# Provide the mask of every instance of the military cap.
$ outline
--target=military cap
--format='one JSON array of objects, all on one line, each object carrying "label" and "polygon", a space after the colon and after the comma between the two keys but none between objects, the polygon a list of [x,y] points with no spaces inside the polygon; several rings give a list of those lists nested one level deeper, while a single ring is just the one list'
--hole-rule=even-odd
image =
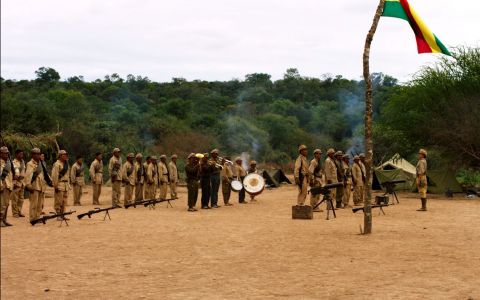
[{"label": "military cap", "polygon": [[215,148],[216,149],[214,149],[210,152],[211,154],[215,153],[218,154],[219,152],[219,150]]},{"label": "military cap", "polygon": [[253,161],[250,161],[250,165],[257,165],[257,162],[255,160],[251,160]]},{"label": "military cap", "polygon": [[298,151],[306,150],[307,148],[307,146],[302,144],[302,146],[301,144],[298,148]]},{"label": "military cap", "polygon": [[424,149],[420,149],[419,152],[419,154],[423,154],[426,158],[427,154],[427,151]]},{"label": "military cap", "polygon": [[60,150],[58,154],[61,155],[67,154],[66,150]]},{"label": "military cap", "polygon": [[138,158],[143,158],[143,155],[141,153],[137,153],[135,157]]},{"label": "military cap", "polygon": [[365,158],[365,154],[364,153],[360,153],[359,156],[359,158]]},{"label": "military cap", "polygon": [[38,148],[33,148],[31,151],[31,153],[36,154],[41,154],[41,150]]},{"label": "military cap", "polygon": [[204,158],[205,157],[208,157],[209,154],[207,153],[203,153]]},{"label": "military cap", "polygon": [[339,152],[338,150],[335,154],[335,156],[343,155],[343,152],[339,150]]},{"label": "military cap", "polygon": [[121,152],[122,151],[118,148],[114,148],[113,151],[113,153],[117,152]]},{"label": "military cap", "polygon": [[157,160],[157,157],[155,156],[151,156],[152,161],[153,160]]},{"label": "military cap", "polygon": [[128,153],[127,158],[131,157],[132,158],[133,158],[135,157],[134,153]]},{"label": "military cap", "polygon": [[179,157],[175,154],[173,154],[172,156],[171,154],[171,159]]},{"label": "military cap", "polygon": [[335,150],[333,148],[329,148],[327,151],[327,154],[331,154],[335,153]]},{"label": "military cap", "polygon": [[3,146],[0,148],[0,152],[3,153],[9,153],[9,151],[7,147],[5,146]]},{"label": "military cap", "polygon": [[321,149],[315,149],[313,153],[315,154],[316,153],[320,153],[321,154],[322,153]]},{"label": "military cap", "polygon": [[160,155],[160,159],[166,159],[167,158],[165,154],[161,154],[163,155]]},{"label": "military cap", "polygon": [[348,154],[344,154],[342,157],[343,159],[348,158],[349,160],[350,156]]},{"label": "military cap", "polygon": [[355,155],[353,159],[355,160],[359,160],[360,159],[358,155]]},{"label": "military cap", "polygon": [[196,157],[195,153],[190,153],[187,157],[187,159],[194,158]]},{"label": "military cap", "polygon": [[241,157],[237,157],[236,156],[235,161],[242,161],[242,158]]}]

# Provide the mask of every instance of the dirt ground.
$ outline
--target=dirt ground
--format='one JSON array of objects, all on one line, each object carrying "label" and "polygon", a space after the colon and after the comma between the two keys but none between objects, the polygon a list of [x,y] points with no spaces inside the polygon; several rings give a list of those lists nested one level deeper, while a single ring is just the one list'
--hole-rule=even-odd
[{"label": "dirt ground", "polygon": [[[104,221],[100,214],[82,220],[72,219],[69,227],[59,227],[59,222],[51,220],[45,225],[30,226],[26,219],[9,219],[14,226],[1,230],[1,299],[269,299],[278,298],[301,299],[480,299],[480,200],[467,200],[459,196],[452,201],[436,197],[429,201],[429,212],[415,212],[420,203],[415,194],[400,194],[400,204],[385,208],[386,215],[378,216],[375,209],[373,235],[367,236],[359,235],[359,225],[363,223],[363,214],[353,214],[351,209],[339,210],[336,219],[326,221],[324,213],[316,213],[313,220],[291,220],[291,208],[296,198],[295,186],[285,186],[278,189],[264,191],[258,198],[258,202],[245,205],[237,204],[237,195],[233,195],[234,206],[188,213],[186,209],[186,189],[180,187],[180,199],[169,208],[162,204],[152,211],[142,207],[111,210],[112,221]],[[82,199],[84,207],[68,207],[80,213],[91,210],[91,190],[89,186]],[[110,205],[110,188],[104,188],[101,201],[105,207]],[[52,211],[53,198],[47,198],[45,212]],[[24,206],[24,213],[28,212],[28,200]]]}]

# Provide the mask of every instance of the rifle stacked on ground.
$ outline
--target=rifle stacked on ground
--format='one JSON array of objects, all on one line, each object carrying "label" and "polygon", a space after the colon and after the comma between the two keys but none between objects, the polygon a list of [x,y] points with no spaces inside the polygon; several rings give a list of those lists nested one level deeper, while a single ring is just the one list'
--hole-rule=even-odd
[{"label": "rifle stacked on ground", "polygon": [[167,206],[173,207],[170,202],[171,201],[176,200],[175,198],[171,198],[169,199],[155,199],[145,200],[143,203],[143,204],[145,207],[149,207],[152,209],[154,209],[157,203],[168,202]]},{"label": "rifle stacked on ground", "polygon": [[[383,204],[385,205],[373,205],[371,206],[372,210],[374,208],[380,208],[383,213],[383,207],[386,207],[390,205],[386,204]],[[364,207],[357,207],[359,208],[354,208],[353,207],[352,212],[355,213],[359,211],[364,211]]]},{"label": "rifle stacked on ground", "polygon": [[129,209],[128,208],[133,206],[135,209],[137,205],[140,206],[140,205],[144,205],[144,204],[153,200],[156,200],[154,199],[144,199],[146,200],[142,200],[131,202],[133,203],[125,204],[124,207],[125,209]]},{"label": "rifle stacked on ground", "polygon": [[79,214],[77,217],[79,220],[86,216],[88,216],[88,218],[91,218],[91,215],[96,214],[101,212],[105,212],[104,221],[108,215],[110,221],[111,219],[109,214],[109,210],[112,210],[117,208],[121,208],[121,206],[116,205],[114,206],[113,206],[105,208],[96,208],[85,213]]},{"label": "rifle stacked on ground", "polygon": [[38,223],[41,223],[46,224],[46,221],[50,219],[60,218],[62,222],[64,221],[67,225],[68,227],[67,218],[66,220],[65,216],[68,215],[75,213],[77,211],[69,211],[71,212],[66,212],[57,214],[53,214],[45,215],[37,219],[30,221],[31,225],[33,226]]}]

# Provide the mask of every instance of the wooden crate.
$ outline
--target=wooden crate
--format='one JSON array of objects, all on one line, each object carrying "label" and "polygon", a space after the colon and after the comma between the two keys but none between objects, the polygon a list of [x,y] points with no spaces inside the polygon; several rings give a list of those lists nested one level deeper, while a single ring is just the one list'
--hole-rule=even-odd
[{"label": "wooden crate", "polygon": [[295,205],[297,206],[292,206],[292,219],[313,219],[313,212],[312,207],[307,205],[301,206]]}]

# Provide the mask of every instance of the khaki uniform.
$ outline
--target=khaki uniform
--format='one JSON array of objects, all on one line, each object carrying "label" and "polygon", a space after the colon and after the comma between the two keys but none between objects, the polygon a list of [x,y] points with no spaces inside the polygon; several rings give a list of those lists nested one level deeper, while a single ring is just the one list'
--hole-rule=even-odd
[{"label": "khaki uniform", "polygon": [[427,198],[427,188],[428,190],[427,183],[427,174],[426,176],[427,170],[427,162],[425,158],[421,158],[418,162],[416,166],[416,175],[417,177],[416,182],[418,190],[419,193],[421,198]]},{"label": "khaki uniform", "polygon": [[167,191],[169,180],[169,174],[168,167],[164,163],[160,161],[158,164],[159,179],[159,183],[160,195],[159,194],[160,199],[167,199]]},{"label": "khaki uniform", "polygon": [[9,161],[5,161],[2,159],[0,159],[0,174],[6,175],[5,178],[0,181],[0,222],[4,222],[6,219],[7,212],[11,194],[14,188],[13,174],[12,171],[14,167]]},{"label": "khaki uniform", "polygon": [[93,205],[97,205],[101,203],[99,203],[99,199],[103,182],[103,165],[102,161],[95,159],[91,164],[89,169],[90,177],[92,181],[93,189]]},{"label": "khaki uniform", "polygon": [[[311,160],[309,167],[309,173],[311,177],[310,182],[311,187],[320,187],[324,185],[323,172],[320,162],[316,159],[315,158]],[[320,199],[320,194],[315,195],[311,194],[310,197],[310,206],[315,207],[318,203]]]},{"label": "khaki uniform", "polygon": [[346,206],[349,205],[350,197],[351,197],[352,181],[352,169],[349,165],[349,164],[342,161],[344,172],[344,190],[343,199],[342,203]]},{"label": "khaki uniform", "polygon": [[24,199],[24,184],[23,180],[25,175],[26,166],[23,160],[20,161],[14,158],[13,163],[15,170],[15,174],[17,175],[17,179],[14,180],[14,188],[11,196],[12,208],[12,214],[15,216],[19,216],[21,215]]},{"label": "khaki uniform", "polygon": [[179,181],[179,176],[177,166],[173,161],[170,161],[169,164],[170,187],[171,198],[173,199],[178,198],[177,193],[177,185]]},{"label": "khaki uniform", "polygon": [[156,191],[158,180],[158,173],[157,166],[156,164],[152,162],[152,163],[148,164],[147,171],[147,178],[145,194],[145,198],[148,199],[154,199],[156,195]]},{"label": "khaki uniform", "polygon": [[[366,168],[362,161],[359,161],[359,166],[360,164],[363,180],[364,186],[364,188],[366,184],[365,180],[366,182]],[[365,199],[365,195],[363,192],[361,195],[361,202],[363,203]]]},{"label": "khaki uniform", "polygon": [[112,156],[109,162],[109,164],[108,168],[111,181],[112,189],[112,206],[118,205],[120,204],[121,190],[122,177],[121,176],[121,169],[122,161],[120,157],[118,157]]},{"label": "khaki uniform", "polygon": [[140,201],[144,199],[144,183],[146,168],[145,169],[145,164],[139,163],[135,160],[134,167],[134,172],[136,173],[135,190],[135,201]]},{"label": "khaki uniform", "polygon": [[[343,184],[344,178],[344,177],[343,161],[336,158],[334,161],[336,166],[337,172],[337,182],[342,182]],[[342,185],[338,187],[337,186],[335,194],[336,206],[337,208],[341,208],[343,199],[344,190],[344,186]]]},{"label": "khaki uniform", "polygon": [[30,221],[34,220],[39,218],[42,209],[41,205],[43,200],[46,187],[43,170],[39,160],[37,163],[35,160],[31,159],[26,166],[26,171],[24,181],[25,188],[30,192],[29,200],[30,204],[29,211],[29,217]]},{"label": "khaki uniform", "polygon": [[[68,195],[68,191],[70,188],[69,182],[70,182],[68,166],[68,162],[62,162],[58,159],[54,164],[52,168],[52,181],[54,189],[54,208],[57,214],[65,212],[65,208],[67,204]],[[65,173],[63,172],[64,168],[67,168]]]},{"label": "khaki uniform", "polygon": [[220,173],[221,179],[222,188],[222,192],[224,204],[229,204],[229,200],[231,195],[231,182],[233,178],[233,172],[231,168],[230,164],[226,163],[223,166],[223,168]]},{"label": "khaki uniform", "polygon": [[126,161],[123,165],[121,171],[121,178],[125,185],[124,198],[124,205],[129,204],[131,203],[133,196],[134,189],[136,180],[136,174],[134,165],[128,161]]},{"label": "khaki uniform", "polygon": [[85,185],[84,173],[83,166],[78,164],[79,163],[74,163],[71,169],[70,176],[70,181],[73,187],[73,191],[74,205],[81,205],[81,199],[83,191],[83,188]]},{"label": "khaki uniform", "polygon": [[309,169],[308,163],[305,156],[299,155],[295,162],[294,173],[295,181],[299,188],[299,192],[297,198],[297,205],[304,205],[305,200],[307,196],[308,190],[308,183],[310,178]]},{"label": "khaki uniform", "polygon": [[361,204],[363,202],[364,186],[363,178],[362,173],[361,167],[359,163],[354,163],[352,167],[352,181],[353,179],[354,190],[353,201],[355,205]]},{"label": "khaki uniform", "polygon": [[[327,157],[325,161],[325,165],[324,169],[325,173],[326,183],[336,183],[338,182],[337,175],[337,168],[335,163],[333,159],[329,157]],[[332,200],[336,198],[336,189],[331,189],[330,196]]]}]

